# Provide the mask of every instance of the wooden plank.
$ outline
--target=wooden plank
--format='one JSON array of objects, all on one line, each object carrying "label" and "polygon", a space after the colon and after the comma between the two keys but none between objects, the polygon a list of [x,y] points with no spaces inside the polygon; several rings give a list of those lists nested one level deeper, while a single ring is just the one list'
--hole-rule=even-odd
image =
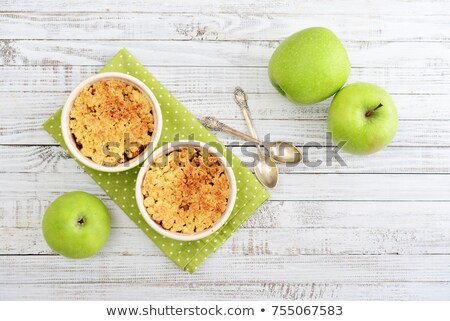
[{"label": "wooden plank", "polygon": [[[326,139],[327,127],[327,122],[320,120],[255,120],[254,123],[261,137],[270,134],[270,141],[286,140],[299,145],[310,144],[324,146],[330,146]],[[450,125],[448,121],[428,121],[424,120],[420,121],[414,121],[399,121],[398,130],[390,146],[449,146],[450,140]],[[228,120],[226,123],[232,127],[244,132],[248,130],[245,123],[241,120]],[[227,133],[215,132],[216,136],[223,142],[230,144],[241,140],[231,138]],[[270,133],[266,132],[270,127]]]},{"label": "wooden plank", "polygon": [[[124,13],[83,13],[64,15],[25,13],[1,13],[0,18],[0,29],[4,31],[6,39],[109,39],[169,40],[280,40],[299,30],[313,26],[322,26],[332,29],[343,41],[445,41],[449,39],[450,23],[447,15],[422,16],[412,22],[411,16],[392,16],[368,14],[358,15],[313,14],[309,13],[301,14],[226,14],[222,13],[210,14],[136,13]],[[351,29],[347,26],[359,26]]]},{"label": "wooden plank", "polygon": [[[24,119],[37,119],[41,124],[54,113],[58,106],[62,106],[68,97],[68,93],[54,92],[37,93],[33,92],[0,92],[0,100],[5,107],[0,109],[0,120],[17,123]],[[331,98],[312,106],[301,106],[295,105],[277,93],[249,95],[249,103],[253,119],[278,120],[288,119],[292,120],[303,119],[318,119],[323,120],[327,119],[327,113]],[[450,100],[450,95],[446,94],[438,95],[416,94],[393,94],[392,97],[396,104],[400,120],[450,120],[450,108],[447,107]],[[232,92],[226,93],[216,93],[212,95],[184,92],[186,93],[177,93],[177,99],[198,118],[210,115],[218,115],[222,121],[233,119],[239,120],[244,119],[240,110],[235,104]]]},{"label": "wooden plank", "polygon": [[393,200],[416,201],[427,200],[442,201],[446,201],[450,200],[450,176],[446,175],[411,174],[407,175],[397,174],[381,174],[373,175],[349,174],[345,175],[339,174],[313,174],[309,175],[301,174],[299,175],[280,175],[280,184],[271,194],[272,199],[277,200],[345,200],[349,201],[358,200]]},{"label": "wooden plank", "polygon": [[[220,250],[220,257],[249,256],[279,256],[316,255],[411,255],[450,254],[450,232],[450,219],[442,225],[438,224],[432,228],[411,228],[393,229],[388,227],[378,228],[328,228],[324,229],[312,228],[284,228],[240,229],[232,237]],[[139,256],[164,256],[162,252],[154,246],[149,238],[137,228],[112,228],[109,240],[101,252],[104,255]],[[55,254],[47,245],[43,237],[41,228],[0,228],[0,244],[2,244],[0,255],[20,255]]]},{"label": "wooden plank", "polygon": [[333,282],[337,283],[392,282],[450,282],[450,255],[337,255],[306,255],[282,257],[276,256],[234,256],[224,264],[224,257],[217,253],[212,256],[192,275],[182,271],[165,257],[99,255],[85,260],[72,260],[59,256],[46,256],[45,260],[41,255],[21,256],[0,256],[0,284],[21,284],[112,283],[133,284],[151,283],[162,284],[209,282],[245,283],[268,283],[287,282],[310,283],[314,282],[323,283]]},{"label": "wooden plank", "polygon": [[[2,92],[0,96],[5,105],[13,108],[0,108],[0,143],[5,144],[54,144],[53,140],[42,130],[42,123],[50,117],[57,107],[63,104],[67,93],[10,93]],[[261,124],[273,128],[273,132],[283,139],[298,139],[298,137],[305,137],[323,142],[323,135],[327,110],[330,99],[316,106],[295,106],[277,94],[252,94],[250,97],[251,101],[253,118],[257,121],[264,120]],[[235,126],[239,126],[240,130],[246,130],[240,111],[235,105],[231,94],[219,94],[209,95],[181,93],[177,97],[199,118],[209,115],[219,115],[220,119]],[[449,95],[393,95],[397,105],[400,119],[410,120],[425,119],[434,119],[447,122],[450,118],[450,109],[446,108]],[[406,138],[397,137],[393,145],[418,145],[423,143],[434,144],[439,146],[448,141],[445,137],[439,138],[439,134],[446,133],[446,124],[438,122],[422,122],[418,124],[403,123],[401,130],[405,130]],[[282,128],[277,128],[277,123],[284,127],[285,123],[277,120],[287,119],[294,128],[291,137],[282,137]],[[432,136],[431,140],[427,142],[417,136],[423,133],[417,132],[417,128],[422,128],[427,136]],[[320,123],[312,122],[304,123],[303,120],[324,120]],[[235,141],[221,134],[221,138],[229,142]],[[314,130],[318,131],[311,138],[310,136]],[[409,133],[410,128],[415,132]],[[294,136],[298,134],[307,136]],[[289,127],[289,132],[293,128]],[[400,136],[403,132],[399,132]]]},{"label": "wooden plank", "polygon": [[[56,144],[42,128],[42,123],[48,119],[64,101],[67,97],[67,93],[38,93],[0,92],[0,98],[8,108],[0,108],[0,144]],[[293,139],[297,140],[302,137],[323,142],[326,124],[327,110],[330,99],[315,106],[295,106],[278,94],[251,94],[250,99],[253,117],[256,122],[268,127],[257,127],[261,133],[261,128],[271,128],[274,134],[283,139]],[[231,94],[217,94],[179,93],[176,97],[199,118],[209,115],[217,115],[222,120],[246,131],[240,110],[236,107]],[[447,106],[448,95],[393,95],[401,120],[416,120],[423,119],[445,121],[450,120],[450,110]],[[447,123],[438,122],[421,121],[412,123],[402,121],[399,135],[407,135],[397,137],[393,145],[403,146],[420,145],[424,143],[440,146],[448,142],[447,136],[440,136],[447,131]],[[285,122],[280,120],[289,120],[290,137],[282,137],[286,127]],[[230,143],[235,140],[230,137],[221,134],[221,138]],[[426,141],[430,136],[432,140]],[[303,120],[315,120],[306,122]],[[316,120],[322,120],[318,124]]]},{"label": "wooden plank", "polygon": [[[333,201],[278,201],[268,200],[241,228],[248,229],[274,228],[285,229],[291,228],[316,229],[369,229],[380,230],[384,228],[389,228],[395,230],[409,230],[421,228],[425,230],[448,228],[450,223],[449,206],[448,202],[383,202],[365,201],[361,202]],[[53,196],[43,196],[38,198],[19,198],[0,197],[0,228],[40,228],[43,215],[48,206],[60,194]],[[111,227],[116,228],[135,228],[134,224],[112,200],[102,192],[98,195],[108,208],[111,218]]]},{"label": "wooden plank", "polygon": [[[126,47],[145,65],[160,66],[243,66],[266,67],[271,56],[280,41],[167,41],[161,40],[157,41],[127,40],[64,40],[0,40],[0,62],[4,65],[46,65],[50,66],[61,65],[88,65],[101,66],[113,56],[119,48]],[[367,40],[363,41],[344,41],[347,50],[353,67],[404,68],[430,68],[450,68],[450,44],[446,42],[428,42],[424,43],[408,41],[395,42]],[[405,59],[405,52],[408,52],[408,59]],[[30,39],[28,33],[25,39]]]},{"label": "wooden plank", "polygon": [[37,3],[31,2],[20,2],[13,0],[4,0],[0,12],[80,12],[111,12],[126,13],[130,12],[139,13],[146,12],[150,13],[159,12],[166,13],[170,12],[181,13],[227,13],[240,14],[244,13],[259,14],[285,13],[290,14],[303,14],[308,13],[312,14],[355,15],[365,15],[369,13],[373,15],[405,15],[409,16],[426,15],[439,15],[450,14],[450,10],[445,0],[419,0],[405,1],[401,0],[385,1],[336,1],[330,0],[318,2],[313,0],[308,0],[299,2],[295,0],[228,0],[224,3],[219,1],[198,0],[194,2],[166,1],[162,7],[160,0],[128,0],[126,7],[120,0],[100,1],[93,2],[86,0],[68,0],[63,3],[46,0],[42,0]]},{"label": "wooden plank", "polygon": [[[292,142],[298,145],[331,146],[331,142],[327,138],[327,122],[324,120],[255,120],[255,125],[259,130],[260,135],[262,139],[269,140],[269,133],[263,129],[270,129],[270,141],[284,140]],[[407,147],[417,146],[448,147],[450,142],[450,121],[446,120],[438,121],[433,121],[424,120],[420,121],[400,121],[397,133],[390,146],[409,146]],[[33,144],[55,144],[55,141],[45,131],[42,126],[43,121],[38,119],[25,119],[16,122],[4,120],[0,120],[0,144],[28,145]],[[215,132],[216,137],[220,139],[223,143],[235,146],[246,143],[242,140],[221,132]],[[227,120],[226,123],[232,127],[244,132],[248,131],[246,124],[243,120]],[[247,143],[242,148],[247,148],[247,152],[250,157],[255,155],[249,147],[251,143]],[[174,138],[162,135],[160,139],[161,142],[170,142]]]},{"label": "wooden plank", "polygon": [[[277,92],[271,85],[267,75],[267,69],[258,67],[175,67],[147,66],[150,72],[173,93],[201,93],[205,95],[216,93],[226,93],[231,95],[235,86],[240,84],[249,94],[258,93],[264,94],[269,93],[273,94]],[[73,89],[78,83],[99,70],[98,66],[77,66],[68,65],[64,66],[0,66],[0,72],[3,76],[0,80],[0,92],[67,92]],[[448,94],[448,89],[450,85],[450,69],[427,69],[379,68],[353,68],[348,83],[357,81],[370,82],[377,84],[392,94],[425,94],[429,95],[442,94]]]},{"label": "wooden plank", "polygon": [[288,282],[223,282],[213,281],[209,282],[158,284],[143,282],[133,284],[109,283],[77,284],[3,284],[0,288],[0,299],[5,300],[41,300],[45,298],[49,300],[111,300],[138,300],[144,297],[150,300],[190,300],[194,298],[198,300],[449,300],[450,282],[395,282],[337,283],[331,282],[327,283],[315,282],[308,283]]},{"label": "wooden plank", "polygon": [[[329,201],[325,202],[319,201],[268,201],[242,226],[247,229],[256,228],[309,228],[313,229],[332,228],[366,229],[371,228],[378,229],[385,228],[387,223],[390,228],[400,230],[421,227],[425,229],[432,229],[438,227],[447,228],[449,223],[448,204],[440,202],[415,202],[412,207],[410,202],[351,202]],[[49,196],[38,199],[19,199],[0,198],[0,209],[2,213],[0,227],[5,228],[40,228],[43,215],[46,209],[57,196]],[[108,197],[103,194],[99,196],[109,209],[111,217],[111,227],[116,228],[134,228],[135,226],[115,203]]]},{"label": "wooden plank", "polygon": [[[270,191],[272,200],[287,200],[330,201],[334,200],[351,201],[450,201],[450,176],[445,174],[352,174],[310,174],[305,173],[297,175],[285,174],[280,174],[280,182],[277,189]],[[76,190],[81,190],[98,195],[104,195],[104,193],[96,183],[87,175],[83,173],[55,173],[51,176],[47,173],[0,173],[0,185],[3,186],[0,195],[5,198],[18,199],[28,198],[55,197],[65,192]]]},{"label": "wooden plank", "polygon": [[[447,159],[450,159],[450,148],[446,147],[397,147],[389,146],[382,152],[365,157],[343,153],[340,154],[347,166],[343,166],[334,159],[331,164],[327,164],[327,148],[301,148],[304,155],[304,165],[295,167],[279,166],[280,173],[400,173],[404,174],[413,173],[450,173]],[[63,173],[84,172],[79,165],[59,146],[0,145],[0,153],[2,157],[0,161],[0,172],[7,173]],[[235,146],[229,146],[234,154],[250,165],[254,159]],[[254,148],[249,149],[252,153],[256,152]],[[318,161],[322,163],[315,164]]]}]

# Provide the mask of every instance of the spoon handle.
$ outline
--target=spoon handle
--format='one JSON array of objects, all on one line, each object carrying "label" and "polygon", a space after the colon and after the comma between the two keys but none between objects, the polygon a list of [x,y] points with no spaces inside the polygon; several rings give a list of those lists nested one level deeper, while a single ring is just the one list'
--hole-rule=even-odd
[{"label": "spoon handle", "polygon": [[243,89],[240,87],[236,87],[234,93],[234,98],[236,103],[240,108],[242,112],[249,129],[252,135],[255,139],[258,139],[257,133],[250,115],[250,111],[247,102],[247,96]]},{"label": "spoon handle", "polygon": [[215,117],[207,116],[202,119],[202,124],[207,128],[214,130],[228,133],[234,136],[239,137],[245,140],[255,143],[259,145],[263,143],[257,139],[252,137],[233,128],[232,128],[225,124],[221,122],[216,118]]}]

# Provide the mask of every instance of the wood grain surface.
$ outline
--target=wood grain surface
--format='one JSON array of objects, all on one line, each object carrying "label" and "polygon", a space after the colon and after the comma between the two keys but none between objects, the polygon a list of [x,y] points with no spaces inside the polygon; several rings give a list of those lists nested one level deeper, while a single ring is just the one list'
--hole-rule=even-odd
[{"label": "wood grain surface", "polygon": [[[450,300],[450,3],[444,0],[346,1],[281,0],[181,1],[130,0],[125,7],[122,1],[24,1],[2,0],[0,7],[0,300],[60,299],[67,300],[99,299],[112,300],[128,299],[309,300]],[[246,125],[231,95],[237,84],[249,92],[249,105],[259,134],[313,146],[303,150],[309,161],[325,160],[330,146],[326,138],[328,100],[313,106],[296,107],[275,92],[267,77],[267,62],[276,46],[290,34],[303,28],[319,25],[331,28],[342,40],[353,64],[349,82],[364,81],[376,83],[391,93],[399,112],[399,130],[391,145],[379,153],[365,157],[340,153],[345,166],[336,161],[312,166],[308,163],[293,167],[280,166],[280,186],[271,192],[271,199],[246,222],[236,234],[191,276],[171,263],[103,191],[43,130],[42,123],[62,105],[73,87],[95,72],[122,47],[126,47],[198,118],[213,114],[228,124],[245,132]],[[110,210],[112,227],[111,238],[98,256],[84,260],[68,260],[50,251],[42,236],[41,221],[46,208],[59,194],[74,190],[84,190],[101,198]],[[218,134],[236,155],[250,163],[253,147],[241,150],[242,141]]]}]

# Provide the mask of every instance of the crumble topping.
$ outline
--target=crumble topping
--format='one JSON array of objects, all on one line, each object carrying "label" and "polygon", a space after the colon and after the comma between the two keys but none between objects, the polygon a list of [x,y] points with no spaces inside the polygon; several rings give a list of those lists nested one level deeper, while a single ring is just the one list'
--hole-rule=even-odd
[{"label": "crumble topping", "polygon": [[99,165],[116,166],[138,156],[150,142],[154,129],[154,121],[152,111],[153,105],[142,92],[134,86],[119,80],[107,80],[96,82],[88,87],[84,88],[80,94],[75,100],[70,112],[69,127],[81,153]]},{"label": "crumble topping", "polygon": [[220,159],[213,156],[203,155],[201,149],[190,147],[183,147],[177,150],[157,158],[145,174],[142,186],[142,191],[144,198],[144,204],[150,217],[164,228],[173,232],[192,234],[200,232],[213,226],[226,210],[230,193],[229,188],[229,182]]}]

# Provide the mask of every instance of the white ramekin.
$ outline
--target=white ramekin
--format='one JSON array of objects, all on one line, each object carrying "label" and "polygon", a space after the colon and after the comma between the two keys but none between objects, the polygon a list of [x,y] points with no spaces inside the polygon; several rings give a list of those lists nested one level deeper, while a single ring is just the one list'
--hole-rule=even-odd
[{"label": "white ramekin", "polygon": [[[215,148],[203,142],[182,140],[170,143],[163,146],[156,150],[145,162],[141,168],[137,178],[135,190],[135,195],[139,210],[145,221],[157,232],[162,235],[175,240],[188,241],[198,240],[208,236],[215,232],[223,226],[229,217],[235,205],[237,189],[235,176],[231,167],[224,156]],[[191,235],[172,232],[164,228],[159,224],[153,220],[147,212],[144,203],[144,198],[142,192],[142,185],[144,177],[150,165],[161,155],[169,153],[182,147],[189,147],[192,146],[206,150],[212,155],[218,158],[225,170],[229,182],[230,194],[226,209],[221,218],[210,228],[200,232]]]},{"label": "white ramekin", "polygon": [[[107,72],[94,75],[81,82],[70,94],[63,108],[61,116],[61,125],[62,135],[66,145],[72,155],[84,165],[96,170],[104,172],[119,172],[127,170],[137,166],[149,156],[158,142],[162,131],[162,115],[159,103],[153,93],[143,82],[136,78],[126,74],[115,72]],[[130,84],[138,88],[147,98],[153,105],[152,111],[154,120],[154,129],[151,142],[140,155],[122,164],[112,167],[105,166],[98,164],[81,154],[74,139],[69,126],[70,112],[74,102],[84,88],[89,86],[98,81],[107,80],[111,79],[120,80]]]}]

